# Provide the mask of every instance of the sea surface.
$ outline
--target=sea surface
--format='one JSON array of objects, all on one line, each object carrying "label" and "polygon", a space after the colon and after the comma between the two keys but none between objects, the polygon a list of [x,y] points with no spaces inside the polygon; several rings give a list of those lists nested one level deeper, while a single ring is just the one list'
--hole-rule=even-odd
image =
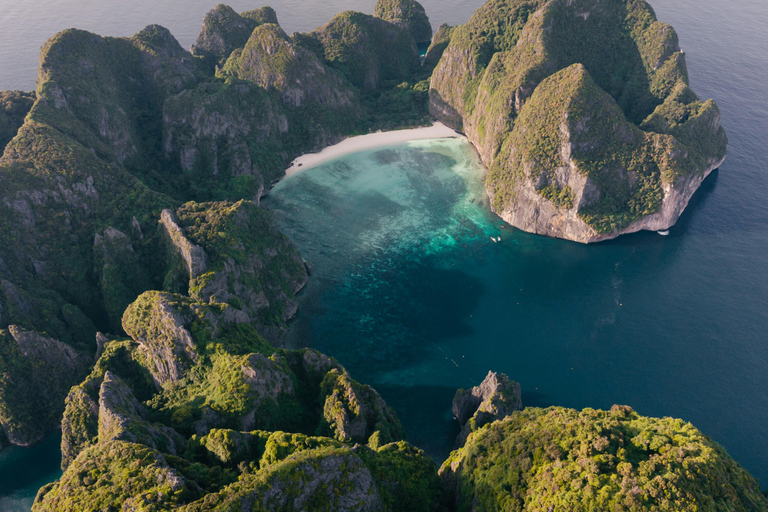
[{"label": "sea surface", "polygon": [[[456,429],[449,412],[455,388],[477,385],[490,370],[506,373],[522,384],[525,405],[607,408],[616,403],[630,405],[643,415],[684,417],[725,447],[733,457],[768,487],[768,178],[768,8],[764,0],[654,0],[658,18],[675,26],[686,54],[692,87],[703,98],[716,98],[730,139],[729,155],[722,167],[708,178],[668,237],[643,232],[591,247],[537,236],[511,229],[489,212],[482,190],[482,170],[472,149],[460,140],[423,141],[346,156],[282,181],[264,202],[316,269],[288,338],[292,345],[309,344],[338,358],[356,378],[377,388],[401,418],[411,440],[439,459],[449,451]],[[33,89],[40,45],[54,32],[72,26],[107,35],[127,36],[154,22],[168,27],[186,48],[193,44],[203,16],[217,1],[40,0],[36,2],[0,0],[0,89]],[[0,510],[26,510],[40,484],[56,478],[56,442],[49,440],[35,448],[0,453]],[[346,8],[372,12],[374,0],[290,1],[271,2],[287,32],[311,30]],[[433,25],[464,22],[483,1],[424,0]],[[259,3],[231,1],[237,11],[258,7]]]}]

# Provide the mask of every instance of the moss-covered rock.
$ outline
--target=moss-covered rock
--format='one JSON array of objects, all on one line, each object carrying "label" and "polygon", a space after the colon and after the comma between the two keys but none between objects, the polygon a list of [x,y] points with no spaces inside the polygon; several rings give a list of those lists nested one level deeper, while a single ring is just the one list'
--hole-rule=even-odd
[{"label": "moss-covered rock", "polygon": [[307,104],[322,105],[333,108],[345,108],[350,109],[356,106],[357,98],[349,83],[335,71],[323,64],[314,53],[293,43],[278,25],[266,24],[255,29],[244,47],[233,52],[222,69],[223,74],[254,82],[268,91],[276,91],[284,103],[297,107]]},{"label": "moss-covered rock", "polygon": [[486,426],[470,436],[464,448],[452,453],[440,470],[441,476],[451,490],[453,509],[458,511],[525,510],[563,510],[670,511],[693,510],[742,511],[768,509],[768,503],[753,478],[733,461],[723,449],[688,423],[671,418],[657,419],[640,416],[628,407],[615,406],[609,411],[586,409],[582,412],[556,407],[545,409],[529,408]]},{"label": "moss-covered rock", "polygon": [[89,376],[79,385],[72,387],[65,401],[64,415],[61,421],[62,435],[61,445],[62,457],[62,469],[66,470],[70,463],[85,449],[97,443],[99,438],[100,391],[107,372],[127,383],[133,396],[140,400],[147,400],[157,391],[150,372],[147,367],[148,363],[138,343],[131,340],[111,340],[103,338],[103,346],[99,358]]},{"label": "moss-covered rock", "polygon": [[396,416],[376,391],[369,386],[357,383],[343,370],[333,369],[326,374],[321,385],[321,400],[323,400],[323,417],[318,432],[329,437],[333,437],[341,441],[364,443],[377,431],[377,442],[383,444],[406,438],[405,434]]},{"label": "moss-covered rock", "polygon": [[107,510],[144,510],[149,511],[172,510],[181,503],[194,500],[201,495],[201,491],[217,480],[232,481],[230,477],[200,465],[194,465],[184,460],[164,455],[157,451],[142,445],[121,441],[110,441],[92,447],[82,452],[58,481],[43,488],[38,494],[33,507],[35,512],[66,510],[98,511]]},{"label": "moss-covered rock", "polygon": [[418,2],[414,0],[379,0],[374,9],[374,16],[394,24],[410,32],[416,43],[423,44],[428,44],[432,39],[432,28],[423,6]]},{"label": "moss-covered rock", "polygon": [[215,65],[223,63],[235,49],[242,48],[255,28],[265,23],[278,24],[276,12],[269,6],[239,14],[227,5],[219,4],[205,15],[202,28],[196,42],[192,48],[192,53],[203,58],[211,71]]},{"label": "moss-covered rock", "polygon": [[411,78],[420,65],[419,55],[413,39],[408,31],[375,17],[352,11],[346,11],[333,18],[329,23],[298,40],[302,44],[314,51],[332,68],[337,70],[358,88],[371,90],[381,88],[386,81],[404,82]]},{"label": "moss-covered rock", "polygon": [[284,330],[287,320],[293,317],[297,309],[296,293],[306,284],[308,278],[303,259],[290,241],[274,227],[269,213],[247,200],[236,203],[187,203],[177,212],[181,224],[190,240],[204,249],[208,259],[205,272],[191,277],[189,291],[192,298],[211,304],[227,304],[225,319],[229,322],[253,325],[264,336],[271,340]]},{"label": "moss-covered rock", "polygon": [[481,384],[468,390],[459,389],[453,399],[452,410],[454,417],[463,428],[455,441],[459,448],[463,445],[469,434],[494,421],[502,419],[514,412],[522,409],[521,389],[519,383],[510,380],[506,375],[489,372]]},{"label": "moss-covered rock", "polygon": [[16,91],[0,91],[0,155],[8,143],[16,134],[23,123],[26,115],[30,111],[35,100],[35,93]]},{"label": "moss-covered rock", "polygon": [[435,33],[428,48],[424,59],[423,66],[426,69],[433,71],[437,65],[445,50],[450,42],[450,37],[453,27],[446,24],[441,24]]},{"label": "moss-covered rock", "polygon": [[172,429],[161,424],[153,424],[148,421],[149,411],[135,397],[130,387],[118,377],[107,371],[103,379],[99,393],[98,416],[98,443],[105,443],[112,440],[121,440],[141,444],[160,451],[174,455],[183,453],[185,448],[185,440]]},{"label": "moss-covered rock", "polygon": [[184,511],[245,509],[252,510],[297,510],[337,511],[350,510],[401,511],[426,511],[439,510],[441,490],[434,472],[434,463],[421,451],[403,443],[383,447],[377,451],[362,447],[352,448],[331,446],[296,451],[283,460],[263,466],[261,470],[244,476],[236,483],[183,508]]},{"label": "moss-covered rock", "polygon": [[39,333],[22,329],[11,325],[9,329],[0,331],[0,426],[6,439],[13,445],[27,446],[39,441],[59,424],[64,407],[64,400],[70,387],[82,379],[92,361],[88,356],[76,352],[72,347]]},{"label": "moss-covered rock", "polygon": [[[431,81],[431,110],[436,117],[465,132],[478,147],[484,162],[491,168],[486,182],[494,211],[517,227],[528,231],[589,243],[643,229],[662,230],[674,224],[703,178],[724,160],[728,140],[719,124],[719,113],[713,102],[700,103],[688,88],[685,61],[673,29],[657,21],[647,2],[597,2],[593,0],[540,2],[491,0],[465,25],[455,29]],[[540,88],[554,92],[555,81],[568,90],[583,80],[578,75],[588,75],[595,86],[577,86],[582,109],[539,117],[543,111],[558,110],[556,104],[543,104],[545,96],[559,102]],[[674,118],[689,125],[673,135],[660,120],[674,111]],[[582,152],[574,167],[569,164],[571,139],[581,134],[581,142],[573,142],[573,153]],[[601,182],[581,193],[584,179],[599,174]],[[698,113],[707,121],[696,123],[687,116]],[[509,166],[508,161],[520,161],[523,154],[530,156],[525,162]],[[600,156],[613,152],[622,154],[603,161]],[[698,137],[707,141],[706,149],[694,141]],[[661,109],[656,117],[644,122],[657,108]],[[654,130],[673,137],[657,138]],[[609,124],[618,129],[618,133],[606,129]]]}]

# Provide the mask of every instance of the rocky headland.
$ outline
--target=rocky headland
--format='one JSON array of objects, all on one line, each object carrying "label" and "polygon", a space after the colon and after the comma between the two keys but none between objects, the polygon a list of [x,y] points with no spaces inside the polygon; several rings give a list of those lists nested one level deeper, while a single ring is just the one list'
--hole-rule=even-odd
[{"label": "rocky headland", "polygon": [[[525,230],[591,242],[638,229],[662,229],[674,222],[701,181],[725,156],[726,142],[713,101],[701,102],[688,87],[684,58],[671,27],[658,23],[644,1],[490,0],[465,26],[432,28],[423,7],[413,0],[380,0],[373,16],[349,11],[310,33],[286,35],[270,7],[239,13],[221,4],[205,16],[202,31],[191,51],[182,48],[168,30],[153,24],[130,38],[104,37],[75,29],[58,33],[44,45],[36,91],[0,93],[0,445],[30,445],[60,426],[63,476],[40,490],[33,510],[398,510],[768,510],[757,483],[715,443],[682,420],[643,418],[624,406],[609,411],[523,408],[519,384],[493,372],[477,387],[458,391],[452,408],[461,429],[455,450],[440,470],[422,450],[409,444],[396,414],[373,388],[357,381],[333,358],[310,349],[288,350],[279,346],[311,268],[258,203],[297,155],[325,148],[353,134],[423,125],[434,118],[466,133],[489,166],[488,189],[495,212]],[[432,40],[422,61],[417,48]]]},{"label": "rocky headland", "polygon": [[728,139],[720,124],[720,113],[713,100],[701,101],[689,87],[684,53],[671,26],[658,22],[651,7],[644,1],[557,0],[526,1],[490,0],[465,24],[441,36],[449,41],[432,75],[430,90],[430,112],[445,123],[467,134],[489,169],[486,184],[493,211],[514,226],[526,231],[586,243],[604,240],[640,230],[665,230],[674,224],[705,177],[725,160]]}]

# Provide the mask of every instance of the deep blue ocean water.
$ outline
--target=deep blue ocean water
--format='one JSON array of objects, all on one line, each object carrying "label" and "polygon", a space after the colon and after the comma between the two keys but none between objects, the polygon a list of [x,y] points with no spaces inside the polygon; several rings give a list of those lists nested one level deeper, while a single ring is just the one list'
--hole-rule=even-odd
[{"label": "deep blue ocean water", "polygon": [[[728,449],[730,454],[768,488],[768,190],[768,7],[763,0],[654,0],[658,18],[675,26],[686,54],[693,89],[702,97],[717,99],[730,140],[729,155],[721,169],[708,178],[668,238],[646,232],[590,247],[531,235],[508,228],[487,210],[480,186],[482,170],[470,148],[458,141],[420,142],[346,157],[282,182],[264,202],[316,269],[288,338],[291,344],[309,344],[338,358],[357,379],[375,386],[396,410],[413,442],[440,458],[450,449],[456,427],[450,419],[450,402],[456,388],[477,385],[489,370],[504,372],[522,384],[525,405],[608,408],[615,403],[629,404],[644,415],[684,417]],[[28,2],[0,0],[0,89],[33,89],[39,46],[55,31],[72,26],[110,35],[130,35],[151,22],[168,26],[186,48],[194,41],[204,12],[218,2],[204,0],[153,2],[47,0]],[[50,440],[37,448],[0,453],[0,510],[26,509],[40,484],[58,477],[56,443]],[[372,12],[374,1],[335,0],[330,2],[287,0],[271,2],[287,31],[312,29],[345,8]],[[434,25],[465,21],[483,1],[424,1]],[[230,4],[240,11],[260,5],[239,0]],[[33,472],[29,479],[14,478],[21,470]],[[500,244],[490,242],[490,235],[503,237]]]}]

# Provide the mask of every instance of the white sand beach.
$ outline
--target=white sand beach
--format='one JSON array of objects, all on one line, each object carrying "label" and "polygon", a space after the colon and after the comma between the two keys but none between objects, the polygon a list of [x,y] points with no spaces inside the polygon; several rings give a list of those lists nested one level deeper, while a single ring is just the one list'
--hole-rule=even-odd
[{"label": "white sand beach", "polygon": [[317,153],[309,153],[296,158],[286,170],[286,177],[321,163],[348,153],[415,140],[443,138],[455,138],[464,136],[437,121],[431,127],[427,127],[381,132],[358,136],[350,137],[335,145],[328,147]]}]

